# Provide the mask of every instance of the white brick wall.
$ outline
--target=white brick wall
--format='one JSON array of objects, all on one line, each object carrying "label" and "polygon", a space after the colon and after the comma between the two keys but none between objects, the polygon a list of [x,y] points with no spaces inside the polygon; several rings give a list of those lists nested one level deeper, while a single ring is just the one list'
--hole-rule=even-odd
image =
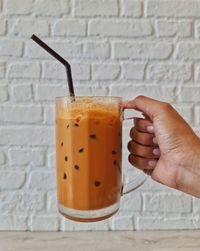
[{"label": "white brick wall", "polygon": [[88,26],[88,31],[89,35],[99,36],[116,37],[147,37],[153,34],[153,28],[150,21],[144,20],[134,20],[127,21],[117,20],[113,21],[109,19],[107,20],[93,20],[89,21]]},{"label": "white brick wall", "polygon": [[161,60],[168,59],[172,53],[173,49],[173,47],[171,43],[165,42],[155,42],[157,41],[151,42],[147,42],[145,41],[141,43],[142,42],[134,42],[136,41],[130,42],[125,42],[119,41],[121,42],[114,42],[113,45],[113,56],[115,59],[126,60],[130,59],[131,60]]},{"label": "white brick wall", "polygon": [[15,0],[4,0],[5,8],[5,13],[8,15],[24,15],[31,14],[33,11],[33,0],[19,0],[17,4]]},{"label": "white brick wall", "polygon": [[[71,62],[76,94],[81,95],[116,95],[129,99],[141,94],[149,96],[172,103],[188,122],[195,127],[195,132],[200,132],[200,92],[199,88],[200,78],[200,0],[47,0],[0,0],[0,230],[33,231],[71,231],[132,230],[171,229],[200,229],[199,219],[200,205],[199,200],[168,188],[149,179],[139,190],[122,198],[120,210],[115,216],[108,220],[96,223],[75,223],[65,219],[57,213],[55,182],[55,132],[54,128],[55,112],[55,97],[67,94],[66,77],[65,69],[49,55],[29,39],[33,32],[41,37],[51,46]],[[128,125],[124,130],[124,139],[128,140]],[[127,180],[131,180],[135,173],[129,170],[129,176]],[[123,148],[125,153],[126,149],[126,141]],[[124,158],[124,167],[128,162]]]}]

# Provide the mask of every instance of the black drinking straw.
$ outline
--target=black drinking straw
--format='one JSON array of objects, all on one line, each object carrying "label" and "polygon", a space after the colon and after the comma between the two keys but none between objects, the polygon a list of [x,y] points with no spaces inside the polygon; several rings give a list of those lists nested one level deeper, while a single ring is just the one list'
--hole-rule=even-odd
[{"label": "black drinking straw", "polygon": [[75,97],[73,83],[71,71],[71,67],[69,63],[63,58],[53,50],[46,44],[35,35],[33,34],[31,37],[33,40],[45,50],[49,53],[60,62],[64,65],[66,70],[68,82],[68,86],[70,95],[72,97],[72,101],[76,100],[75,99]]}]

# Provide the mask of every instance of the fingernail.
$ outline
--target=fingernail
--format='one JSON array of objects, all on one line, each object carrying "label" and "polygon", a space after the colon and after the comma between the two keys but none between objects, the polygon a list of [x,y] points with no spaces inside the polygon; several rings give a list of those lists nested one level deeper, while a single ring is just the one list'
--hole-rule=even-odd
[{"label": "fingernail", "polygon": [[155,136],[152,140],[154,144],[158,144],[156,137]]},{"label": "fingernail", "polygon": [[159,148],[155,148],[154,150],[153,148],[153,154],[156,155],[160,155],[160,149]]},{"label": "fingernail", "polygon": [[153,160],[151,161],[149,161],[148,164],[150,167],[155,167],[157,163],[157,161]]},{"label": "fingernail", "polygon": [[154,131],[154,127],[152,126],[147,126],[147,131],[151,133],[155,132]]}]

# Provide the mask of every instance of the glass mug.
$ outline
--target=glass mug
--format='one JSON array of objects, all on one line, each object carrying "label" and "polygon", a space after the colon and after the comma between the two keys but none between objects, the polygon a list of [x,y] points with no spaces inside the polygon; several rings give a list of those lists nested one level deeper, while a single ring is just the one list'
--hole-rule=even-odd
[{"label": "glass mug", "polygon": [[56,157],[58,208],[60,213],[67,218],[77,221],[84,222],[90,222],[103,220],[111,216],[117,212],[119,208],[121,196],[134,190],[143,184],[146,178],[143,174],[137,175],[136,179],[128,184],[123,186],[122,181],[122,132],[123,110],[121,104],[123,100],[119,97],[102,96],[86,97],[80,96],[75,98],[75,102],[71,102],[71,97],[60,97],[56,98]]}]

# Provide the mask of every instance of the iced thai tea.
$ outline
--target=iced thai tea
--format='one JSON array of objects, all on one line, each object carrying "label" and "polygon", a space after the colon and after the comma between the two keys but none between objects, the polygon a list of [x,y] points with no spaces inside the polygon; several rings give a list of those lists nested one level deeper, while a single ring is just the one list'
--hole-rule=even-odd
[{"label": "iced thai tea", "polygon": [[[76,97],[76,100],[72,102],[68,96],[61,98],[57,98],[56,105],[56,141],[57,175],[57,186],[59,209],[61,213],[70,218],[77,220],[90,221],[90,217],[92,210],[98,214],[92,217],[91,221],[102,217],[106,218],[106,213],[102,214],[103,209],[110,208],[120,201],[121,181],[121,169],[122,147],[122,128],[120,98],[110,97]],[[82,217],[86,211],[90,212],[89,216]],[[111,209],[110,213],[114,213]]]}]

